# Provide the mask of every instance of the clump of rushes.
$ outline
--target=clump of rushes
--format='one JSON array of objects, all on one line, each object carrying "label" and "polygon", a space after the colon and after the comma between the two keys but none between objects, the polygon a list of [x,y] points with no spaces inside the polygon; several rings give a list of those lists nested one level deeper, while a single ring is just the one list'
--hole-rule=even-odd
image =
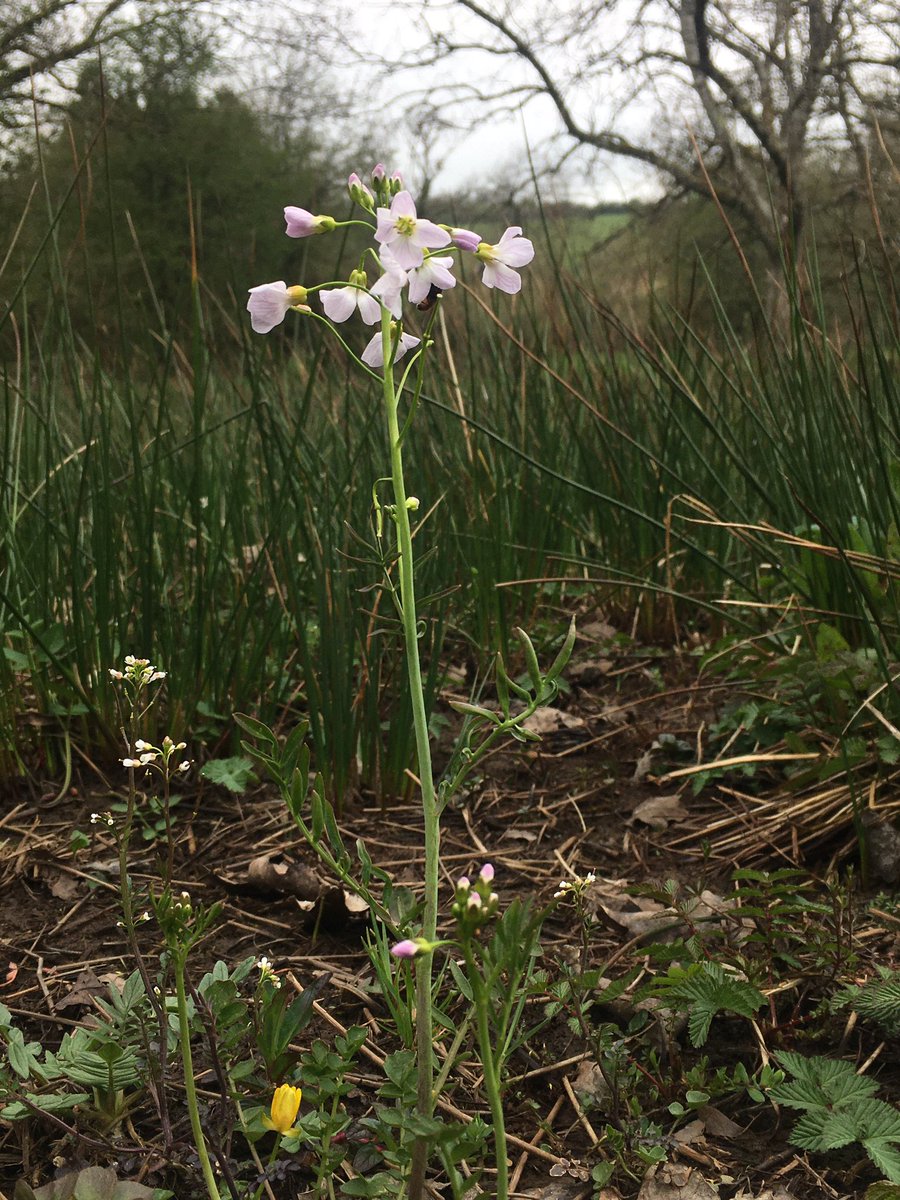
[{"label": "clump of rushes", "polygon": [[[373,238],[345,279],[309,286],[276,281],[251,288],[247,305],[254,331],[268,334],[292,312],[323,323],[363,372],[378,383],[382,394],[393,503],[382,504],[373,488],[375,539],[372,558],[383,565],[383,584],[398,613],[403,633],[415,736],[416,764],[424,822],[424,897],[420,936],[397,943],[416,957],[417,1114],[427,1126],[435,1108],[431,954],[420,951],[435,948],[439,897],[440,813],[464,777],[502,733],[528,740],[530,735],[520,727],[529,714],[556,694],[555,680],[572,650],[574,629],[549,673],[541,675],[528,635],[522,635],[532,689],[521,688],[498,666],[502,714],[466,705],[466,727],[451,771],[437,788],[433,772],[419,646],[411,517],[419,510],[419,499],[407,494],[402,450],[422,392],[432,329],[442,295],[455,288],[457,258],[468,254],[481,269],[483,285],[514,296],[523,286],[518,270],[533,260],[535,250],[518,225],[508,228],[494,244],[476,232],[434,222],[419,215],[414,199],[397,173],[390,176],[380,163],[371,173],[371,187],[355,173],[348,179],[348,192],[362,216],[345,221],[292,206],[284,209],[287,236],[302,238],[355,226],[367,229]],[[240,723],[272,748],[257,756],[278,777],[289,808],[309,843],[350,887],[349,861],[321,793],[314,795],[310,824],[300,815],[297,779],[306,780],[296,747],[275,758],[275,735],[257,720],[241,716]],[[411,1200],[421,1200],[430,1146],[424,1135],[415,1142],[409,1188]],[[363,347],[340,327],[353,318],[377,328]],[[366,855],[362,883],[355,886],[380,917],[385,915],[367,885],[373,869]],[[470,745],[473,729],[486,721],[490,729],[477,745]],[[514,714],[509,707],[509,693],[525,700]],[[491,903],[489,891],[482,900],[486,920]],[[410,394],[401,417],[401,400]],[[394,368],[406,358],[398,377]]]}]

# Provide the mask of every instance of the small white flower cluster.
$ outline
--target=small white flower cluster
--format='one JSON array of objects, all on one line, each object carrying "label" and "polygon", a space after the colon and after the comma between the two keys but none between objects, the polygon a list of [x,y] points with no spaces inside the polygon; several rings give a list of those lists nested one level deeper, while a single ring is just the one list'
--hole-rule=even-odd
[{"label": "small white flower cluster", "polygon": [[90,823],[93,825],[104,825],[110,828],[114,828],[114,822],[111,812],[101,813],[94,812],[90,814]]},{"label": "small white flower cluster", "polygon": [[567,898],[571,896],[581,896],[590,886],[596,882],[596,877],[593,872],[589,872],[586,876],[582,877],[575,874],[572,880],[562,880],[557,890],[554,894],[554,899],[558,899]]},{"label": "small white flower cluster", "polygon": [[260,982],[267,980],[276,988],[282,987],[282,981],[275,972],[270,960],[264,955],[256,961],[256,966],[260,973]]},{"label": "small white flower cluster", "polygon": [[113,668],[109,669],[110,678],[117,681],[124,681],[140,687],[166,679],[166,672],[157,669],[148,659],[127,655],[124,661],[126,666],[124,671]]},{"label": "small white flower cluster", "polygon": [[168,735],[163,739],[161,747],[157,747],[141,738],[135,740],[134,749],[139,757],[126,757],[121,760],[123,766],[127,768],[139,768],[143,766],[149,767],[155,765],[163,774],[185,773],[191,766],[190,760],[182,760],[174,768],[170,765],[173,757],[176,753],[186,748],[186,743],[182,741],[177,743]]}]

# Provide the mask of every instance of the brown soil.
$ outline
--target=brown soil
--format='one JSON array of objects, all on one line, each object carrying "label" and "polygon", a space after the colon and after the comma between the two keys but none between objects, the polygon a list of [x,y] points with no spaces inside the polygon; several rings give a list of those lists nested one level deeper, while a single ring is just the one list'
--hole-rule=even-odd
[{"label": "brown soil", "polygon": [[[711,786],[695,799],[687,777],[665,780],[665,773],[685,764],[652,747],[660,734],[671,734],[705,755],[704,730],[727,696],[725,689],[692,682],[692,661],[627,652],[594,660],[587,649],[559,706],[581,724],[546,734],[540,747],[514,747],[492,757],[444,819],[443,857],[445,901],[457,876],[489,859],[504,903],[517,894],[548,904],[560,880],[575,873],[634,884],[672,878],[685,887],[724,888],[735,861],[703,846],[705,837],[725,817],[745,827],[758,867],[783,867],[804,847],[808,872],[822,871],[851,839],[847,829],[805,842],[793,828],[761,851],[733,794]],[[110,834],[89,819],[123,797],[122,770],[82,767],[63,796],[7,784],[0,808],[0,999],[26,1034],[48,1047],[93,1011],[110,978],[133,970],[119,921],[116,855]],[[312,911],[276,883],[251,885],[247,869],[263,853],[323,875],[274,791],[264,786],[239,798],[198,781],[186,783],[176,822],[176,889],[187,889],[194,900],[223,902],[222,917],[190,963],[194,981],[218,958],[233,966],[248,955],[266,955],[284,979],[306,987],[327,974],[313,1024],[302,1032],[300,1049],[351,1024],[369,1024],[371,1047],[384,1054],[394,1047],[384,1013],[370,989],[373,974],[362,943],[367,923],[332,901]],[[602,1111],[582,1112],[572,1085],[585,1047],[563,1026],[519,1056],[515,1071],[529,1076],[507,1095],[518,1192],[549,1198],[593,1195],[584,1171],[604,1156],[593,1144],[606,1119]],[[698,1173],[718,1187],[723,1200],[781,1186],[796,1198],[860,1196],[877,1175],[869,1163],[795,1151],[786,1140],[789,1125],[768,1106],[725,1106],[737,1126],[717,1136],[711,1129],[668,1147],[673,1171]],[[116,1165],[122,1177],[174,1188],[179,1200],[201,1196],[184,1112],[173,1114],[173,1142],[164,1154],[152,1106],[144,1098],[121,1130],[88,1146],[62,1122],[44,1118],[0,1127],[0,1186],[8,1195],[23,1173],[35,1187],[52,1179],[54,1168],[97,1162]],[[414,804],[373,807],[364,797],[348,800],[342,825],[348,845],[362,835],[375,862],[413,888],[420,876],[421,826]],[[598,910],[588,946],[591,966],[639,960],[640,942]],[[578,952],[580,935],[570,907],[559,907],[548,920],[542,938],[548,972]],[[757,1046],[735,1043],[747,1024],[719,1019],[705,1052],[713,1063],[757,1062]],[[881,928],[868,917],[860,945],[865,954],[890,964],[896,952],[897,920],[886,913]],[[683,810],[657,830],[631,815],[647,799],[679,795]],[[130,866],[138,888],[157,881],[159,846],[136,839]],[[861,1063],[879,1042],[858,1029],[842,1041],[838,1026],[833,1044],[811,1046],[809,1053],[859,1054]],[[449,1082],[446,1099],[468,1113],[487,1112],[476,1076]],[[795,1026],[778,1030],[778,1045],[803,1049],[804,989],[796,986]],[[311,1176],[301,1168],[273,1187],[279,1199],[303,1194]],[[146,961],[154,968],[161,948],[150,924],[140,930]],[[375,1089],[363,1074],[351,1103],[362,1114]],[[622,1177],[603,1197],[636,1196],[640,1182]],[[90,847],[73,853],[69,841],[74,828],[90,833]],[[699,1056],[682,1040],[666,1052],[683,1054],[685,1068]],[[212,1099],[209,1077],[201,1076],[201,1088]],[[662,1124],[675,1129],[662,1104]],[[526,1155],[523,1142],[540,1146]]]}]

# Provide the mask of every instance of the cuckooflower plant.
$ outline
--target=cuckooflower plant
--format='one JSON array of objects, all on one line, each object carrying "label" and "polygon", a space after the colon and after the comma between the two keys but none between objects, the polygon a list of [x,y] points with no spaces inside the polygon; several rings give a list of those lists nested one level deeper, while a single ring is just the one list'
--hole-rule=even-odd
[{"label": "cuckooflower plant", "polygon": [[[531,261],[535,251],[518,226],[507,230],[496,244],[487,244],[476,231],[438,224],[421,216],[399,173],[389,176],[381,163],[371,172],[370,187],[354,172],[346,188],[362,215],[344,222],[297,207],[285,207],[288,236],[303,237],[353,226],[366,228],[373,239],[346,279],[305,287],[280,281],[251,288],[248,306],[254,331],[266,334],[276,328],[292,309],[326,324],[363,370],[379,380],[383,401],[394,503],[382,505],[374,493],[378,543],[392,526],[394,545],[383,557],[386,589],[399,613],[403,630],[424,824],[424,898],[420,936],[397,941],[391,952],[398,958],[415,959],[417,1104],[420,1128],[430,1126],[434,1105],[432,951],[441,944],[436,937],[439,891],[440,812],[478,754],[469,752],[437,790],[434,778],[419,653],[411,519],[420,503],[406,492],[402,451],[409,421],[421,394],[423,370],[412,371],[432,344],[430,334],[440,297],[455,286],[457,258],[470,253],[482,263],[484,285],[512,294],[522,288],[517,269]],[[472,935],[497,913],[498,899],[489,886],[492,869],[487,865],[464,897],[457,891],[458,921]],[[325,819],[323,794],[314,792],[311,826],[300,815],[294,790],[285,793],[295,819],[324,862],[341,871],[342,853],[332,854],[320,835],[324,829],[336,846],[340,832]],[[410,1200],[422,1200],[430,1141],[423,1132],[415,1143],[409,1182]],[[564,650],[546,677],[538,673],[531,708],[522,710],[525,715],[555,694],[555,680],[571,650],[575,631],[571,631]],[[380,326],[361,351],[353,350],[354,332],[347,323],[358,314],[363,324]],[[483,742],[480,752],[525,717],[506,711]],[[284,1094],[273,1107],[271,1121],[294,1121]],[[241,724],[256,734],[275,737],[258,722],[240,716]],[[371,892],[362,892],[373,911],[390,919]],[[318,292],[324,317],[305,302]],[[404,288],[410,304],[422,311],[403,312]],[[471,713],[483,720],[484,709],[473,708]],[[401,420],[401,403],[411,393]],[[402,369],[395,376],[395,365],[405,359]],[[502,1136],[502,1121],[494,1122]]]}]

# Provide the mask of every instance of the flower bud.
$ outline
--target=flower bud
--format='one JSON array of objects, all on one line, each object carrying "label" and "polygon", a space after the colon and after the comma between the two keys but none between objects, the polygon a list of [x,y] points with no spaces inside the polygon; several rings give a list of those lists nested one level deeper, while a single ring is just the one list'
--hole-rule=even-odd
[{"label": "flower bud", "polygon": [[351,199],[356,203],[369,212],[374,212],[375,206],[374,197],[370,189],[363,184],[358,174],[353,173],[349,176],[348,183],[348,189]]},{"label": "flower bud", "polygon": [[301,1088],[286,1084],[282,1084],[276,1089],[271,1103],[270,1116],[265,1122],[269,1127],[283,1136],[291,1133],[298,1114],[302,1096]]}]

